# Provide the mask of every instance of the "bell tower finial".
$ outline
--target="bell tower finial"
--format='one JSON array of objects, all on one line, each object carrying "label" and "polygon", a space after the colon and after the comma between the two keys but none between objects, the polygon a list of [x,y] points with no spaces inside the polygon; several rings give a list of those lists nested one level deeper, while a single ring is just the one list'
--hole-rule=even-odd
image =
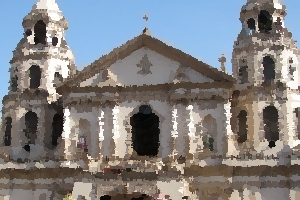
[{"label": "bell tower finial", "polygon": [[226,67],[225,66],[226,58],[224,54],[222,54],[222,56],[217,60],[221,63],[221,67],[220,67],[223,73],[224,71],[226,74]]}]

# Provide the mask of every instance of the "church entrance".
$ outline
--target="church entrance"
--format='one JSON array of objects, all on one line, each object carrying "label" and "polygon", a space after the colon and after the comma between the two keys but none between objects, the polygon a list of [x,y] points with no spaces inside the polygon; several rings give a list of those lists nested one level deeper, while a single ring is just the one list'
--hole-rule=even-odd
[{"label": "church entrance", "polygon": [[269,142],[269,146],[270,148],[275,147],[275,143],[278,139],[279,141],[279,136],[278,117],[278,113],[277,109],[273,106],[267,106],[263,111],[263,119],[264,125],[265,137]]},{"label": "church entrance", "polygon": [[133,148],[139,156],[155,156],[158,154],[159,142],[159,136],[160,132],[159,125],[159,118],[156,114],[152,113],[152,110],[150,106],[146,105],[143,105],[139,107],[139,112],[131,117],[130,120],[130,124],[132,127],[132,142]]},{"label": "church entrance", "polygon": [[30,111],[25,114],[25,127],[26,127],[24,131],[26,138],[27,141],[25,143],[24,149],[29,152],[30,150],[30,144],[35,144],[35,140],[37,135],[38,117],[36,113],[31,111]]}]

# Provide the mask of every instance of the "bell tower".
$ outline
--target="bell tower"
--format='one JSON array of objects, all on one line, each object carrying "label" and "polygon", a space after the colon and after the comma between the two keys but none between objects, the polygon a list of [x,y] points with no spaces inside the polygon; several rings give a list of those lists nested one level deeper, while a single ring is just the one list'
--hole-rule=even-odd
[{"label": "bell tower", "polygon": [[24,36],[18,44],[16,48],[13,52],[13,57],[11,61],[11,71],[10,92],[21,92],[27,89],[41,89],[45,90],[50,94],[55,94],[56,92],[55,88],[58,83],[63,81],[66,78],[74,74],[76,70],[75,66],[74,57],[70,49],[67,45],[65,38],[65,32],[68,28],[68,24],[58,7],[55,0],[39,0],[32,8],[31,12],[23,19]]},{"label": "bell tower", "polygon": [[249,151],[269,153],[275,154],[281,148],[286,145],[293,146],[294,141],[299,139],[296,130],[298,125],[296,113],[300,103],[297,99],[299,96],[298,85],[299,87],[299,77],[298,64],[299,66],[298,50],[292,37],[292,33],[288,31],[284,24],[284,19],[286,15],[286,6],[281,4],[279,0],[248,0],[246,4],[242,7],[240,14],[240,20],[242,25],[242,29],[234,43],[234,47],[232,57],[232,72],[237,81],[235,85],[232,100],[232,129],[235,135],[236,146],[237,152],[246,150]]},{"label": "bell tower", "polygon": [[58,7],[55,0],[39,0],[32,8],[31,12],[23,18],[24,35],[13,52],[13,57],[10,62],[10,85],[8,94],[3,98],[2,117],[2,145],[12,160],[23,159],[39,160],[46,156],[51,155],[60,158],[57,149],[62,149],[63,145],[61,139],[63,128],[63,115],[64,117],[62,102],[59,95],[56,92],[57,85],[76,72],[74,57],[65,40],[65,32],[68,28],[68,24]]}]

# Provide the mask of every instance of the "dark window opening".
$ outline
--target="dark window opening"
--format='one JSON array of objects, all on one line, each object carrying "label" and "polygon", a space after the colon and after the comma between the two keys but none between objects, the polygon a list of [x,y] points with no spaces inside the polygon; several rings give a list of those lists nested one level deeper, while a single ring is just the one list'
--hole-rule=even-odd
[{"label": "dark window opening", "polygon": [[256,29],[255,20],[252,18],[251,18],[247,20],[247,24],[249,29],[254,31]]},{"label": "dark window opening", "polygon": [[248,70],[247,72],[248,66],[241,66],[239,70],[239,72],[240,80],[241,84],[247,83],[248,81]]},{"label": "dark window opening", "polygon": [[52,45],[55,46],[58,44],[58,38],[57,37],[53,37],[52,40]]},{"label": "dark window opening", "polygon": [[53,118],[52,127],[52,146],[55,147],[58,145],[58,138],[61,137],[63,130],[63,116],[59,114],[55,114]]},{"label": "dark window opening", "polygon": [[46,24],[42,21],[44,20],[40,20],[35,24],[34,29],[34,35],[35,33],[34,39],[35,45],[40,44],[44,44],[45,46],[46,42],[46,35],[47,31],[46,28]]},{"label": "dark window opening", "polygon": [[266,85],[270,85],[273,80],[275,79],[275,63],[273,59],[269,56],[267,56],[263,58],[263,67],[264,81]]},{"label": "dark window opening", "polygon": [[159,117],[153,113],[151,107],[147,105],[143,105],[139,107],[139,112],[131,117],[130,119],[130,123],[132,127],[132,142],[133,148],[137,153],[140,156],[155,156],[158,154],[159,142],[159,136],[160,132],[159,125]]},{"label": "dark window opening", "polygon": [[263,119],[264,127],[265,137],[269,143],[270,148],[274,147],[276,141],[279,140],[279,136],[278,117],[278,113],[277,109],[273,106],[267,106],[263,111]]},{"label": "dark window opening", "polygon": [[18,83],[18,77],[16,74],[13,78],[12,76],[11,83],[11,89],[14,93],[15,92],[17,91]]},{"label": "dark window opening", "polygon": [[30,111],[25,114],[25,127],[24,131],[26,138],[24,149],[30,151],[30,144],[35,144],[35,141],[37,137],[37,133],[38,119],[37,114],[34,112]]},{"label": "dark window opening", "polygon": [[30,86],[31,89],[35,89],[39,87],[40,86],[41,74],[41,70],[39,66],[35,65],[31,66],[29,70]]},{"label": "dark window opening", "polygon": [[10,117],[6,117],[5,120],[5,130],[4,141],[4,145],[6,146],[10,146],[11,144],[11,136],[12,122],[12,118]]},{"label": "dark window opening", "polygon": [[238,143],[242,143],[246,141],[247,139],[247,134],[248,132],[247,127],[248,129],[247,124],[247,112],[244,110],[240,111],[240,112],[238,116],[238,140],[237,138]]},{"label": "dark window opening", "polygon": [[27,37],[32,35],[32,30],[31,29],[27,29],[25,33]]},{"label": "dark window opening", "polygon": [[264,10],[260,11],[260,12],[258,16],[258,20],[259,30],[261,33],[269,33],[272,29],[272,17],[268,11]]}]

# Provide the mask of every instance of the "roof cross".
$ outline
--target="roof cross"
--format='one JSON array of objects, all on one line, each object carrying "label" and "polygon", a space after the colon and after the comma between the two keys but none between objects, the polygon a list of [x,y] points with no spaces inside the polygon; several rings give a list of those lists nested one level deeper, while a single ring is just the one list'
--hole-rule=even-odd
[{"label": "roof cross", "polygon": [[145,21],[145,28],[147,28],[148,15],[147,17],[146,13],[143,18]]}]

